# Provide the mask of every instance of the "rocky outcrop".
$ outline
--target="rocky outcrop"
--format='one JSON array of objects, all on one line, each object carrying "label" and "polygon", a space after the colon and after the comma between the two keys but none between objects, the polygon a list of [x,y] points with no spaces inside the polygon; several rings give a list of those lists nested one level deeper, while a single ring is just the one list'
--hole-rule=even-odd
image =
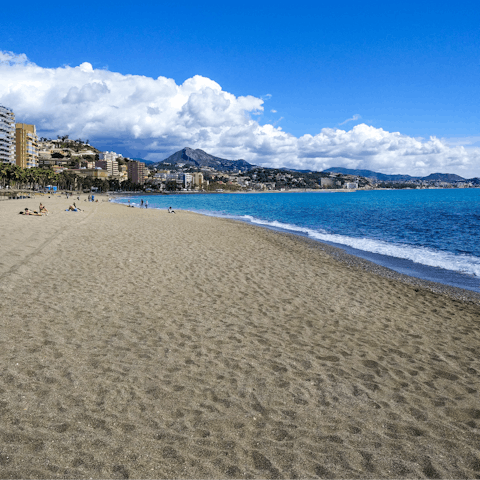
[{"label": "rocky outcrop", "polygon": [[211,167],[216,170],[225,171],[230,171],[234,170],[245,171],[249,170],[254,166],[244,160],[231,160],[225,159],[211,155],[200,149],[193,149],[186,147],[160,162],[156,166],[158,169],[168,165],[174,165],[181,164],[192,165],[198,167]]}]

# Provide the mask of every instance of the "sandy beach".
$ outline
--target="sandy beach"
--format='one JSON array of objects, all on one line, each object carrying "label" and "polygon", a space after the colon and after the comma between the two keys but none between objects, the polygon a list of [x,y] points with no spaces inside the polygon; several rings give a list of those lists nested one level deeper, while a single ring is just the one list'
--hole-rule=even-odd
[{"label": "sandy beach", "polygon": [[[310,241],[244,224],[180,211],[173,215],[164,211],[139,209],[108,203],[103,196],[98,203],[84,202],[85,194],[77,204],[83,212],[65,212],[72,199],[45,196],[29,199],[0,201],[1,295],[0,349],[0,478],[480,478],[480,304],[422,286],[378,273]],[[36,210],[41,200],[52,213],[42,217],[18,215],[26,207]]]}]

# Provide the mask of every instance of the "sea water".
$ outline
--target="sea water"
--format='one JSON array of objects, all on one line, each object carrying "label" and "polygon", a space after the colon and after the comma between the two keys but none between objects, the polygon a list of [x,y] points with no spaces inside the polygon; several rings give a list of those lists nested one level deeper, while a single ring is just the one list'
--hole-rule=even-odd
[{"label": "sea water", "polygon": [[246,193],[155,195],[119,197],[114,201],[140,206],[141,199],[148,200],[148,208],[187,210],[204,214],[241,220],[266,227],[306,236],[316,240],[340,247],[353,254],[390,268],[404,274],[480,292],[480,189],[431,189],[427,190],[408,190],[316,192],[298,192]]}]

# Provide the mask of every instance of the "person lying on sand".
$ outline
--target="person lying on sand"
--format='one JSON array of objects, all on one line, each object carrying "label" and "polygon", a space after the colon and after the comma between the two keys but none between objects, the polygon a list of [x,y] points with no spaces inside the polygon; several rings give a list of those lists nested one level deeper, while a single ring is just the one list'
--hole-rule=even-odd
[{"label": "person lying on sand", "polygon": [[75,205],[70,205],[68,209],[65,210],[68,211],[76,211],[74,212],[81,211],[74,206]]},{"label": "person lying on sand", "polygon": [[25,208],[24,211],[20,211],[19,213],[23,215],[29,215],[38,216],[42,216],[42,214],[35,211],[32,211],[27,208]]}]

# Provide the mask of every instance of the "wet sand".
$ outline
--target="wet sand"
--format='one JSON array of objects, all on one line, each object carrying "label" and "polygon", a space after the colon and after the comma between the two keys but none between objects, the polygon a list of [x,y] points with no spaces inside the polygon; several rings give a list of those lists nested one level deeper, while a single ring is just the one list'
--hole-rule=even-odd
[{"label": "wet sand", "polygon": [[[480,306],[446,290],[434,292],[419,283],[408,284],[329,249],[303,239],[236,222],[188,213],[133,209],[105,202],[78,204],[84,212],[64,212],[72,200],[52,198],[0,201],[1,297],[0,347],[0,478],[480,478]],[[43,218],[17,215],[25,207],[36,208],[41,200],[53,214]]]}]

